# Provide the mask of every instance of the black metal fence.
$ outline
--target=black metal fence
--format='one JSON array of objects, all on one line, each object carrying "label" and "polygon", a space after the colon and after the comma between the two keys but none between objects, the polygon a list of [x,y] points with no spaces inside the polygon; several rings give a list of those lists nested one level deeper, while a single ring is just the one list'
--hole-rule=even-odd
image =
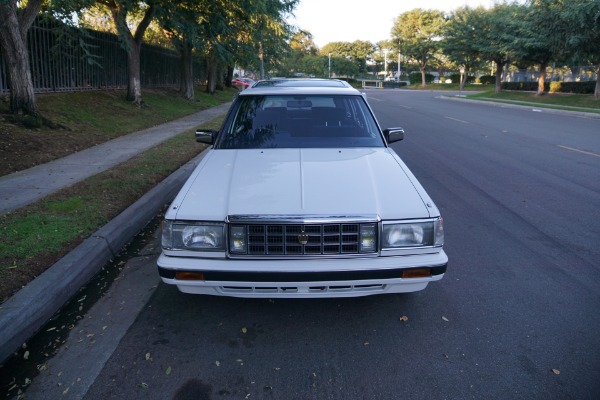
[{"label": "black metal fence", "polygon": [[[73,91],[118,88],[126,88],[128,80],[127,61],[127,54],[118,37],[110,33],[69,27],[49,18],[40,17],[35,22],[28,33],[28,44],[33,82],[35,92]],[[174,86],[179,84],[180,76],[180,61],[176,52],[161,47],[142,44],[140,65],[142,86]],[[8,91],[6,65],[0,48],[0,93]]]}]

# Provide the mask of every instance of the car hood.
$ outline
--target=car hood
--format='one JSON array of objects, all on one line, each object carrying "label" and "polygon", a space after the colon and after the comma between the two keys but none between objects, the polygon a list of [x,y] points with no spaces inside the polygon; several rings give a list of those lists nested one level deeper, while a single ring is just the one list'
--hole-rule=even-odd
[{"label": "car hood", "polygon": [[358,149],[270,149],[210,150],[190,177],[175,200],[167,215],[166,219],[222,221],[229,215],[300,215],[323,216],[378,216],[382,219],[429,218],[432,204],[424,191],[396,154],[388,148],[362,148]]}]

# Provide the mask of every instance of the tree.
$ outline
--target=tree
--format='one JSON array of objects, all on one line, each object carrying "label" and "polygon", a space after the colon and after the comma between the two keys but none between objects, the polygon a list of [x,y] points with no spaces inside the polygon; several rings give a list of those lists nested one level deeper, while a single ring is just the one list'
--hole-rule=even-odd
[{"label": "tree", "polygon": [[320,74],[317,74],[308,70],[307,65],[313,70],[323,68],[315,68],[320,64],[318,63],[328,62],[321,60],[317,62],[314,58],[319,58],[323,56],[318,56],[318,50],[313,41],[313,37],[311,33],[307,31],[300,30],[292,35],[291,39],[289,41],[289,51],[286,57],[284,57],[278,69],[277,74],[281,76],[288,76],[294,73],[309,73],[321,76]]},{"label": "tree", "polygon": [[367,72],[367,62],[371,57],[375,50],[375,46],[370,41],[363,41],[357,40],[351,43],[350,55],[356,64],[358,68],[361,73]]},{"label": "tree", "polygon": [[27,41],[28,32],[42,6],[42,0],[30,0],[25,3],[15,0],[0,0],[0,46],[6,61],[8,84],[10,91],[10,113],[15,114],[25,114],[40,117],[37,109],[33,87]]},{"label": "tree", "polygon": [[[205,31],[210,39],[207,44],[211,52],[211,62],[230,64],[234,62],[260,70],[261,79],[265,78],[266,70],[274,68],[287,54],[291,32],[291,28],[285,21],[287,16],[297,4],[298,0],[245,0],[236,2],[223,2],[227,5],[221,14],[215,13],[214,16],[221,15],[220,19],[208,18],[203,22]],[[209,85],[211,82],[211,74],[209,74]],[[216,69],[210,67],[209,72]],[[232,67],[227,69],[232,71]],[[217,73],[217,77],[221,75]]]},{"label": "tree", "polygon": [[332,57],[350,57],[351,51],[351,42],[330,42],[321,48],[320,53],[322,55],[328,56],[330,53]]},{"label": "tree", "polygon": [[443,52],[454,63],[464,68],[464,72],[461,76],[460,90],[463,90],[467,75],[478,62],[480,54],[476,45],[474,39],[482,29],[482,18],[486,11],[483,7],[473,8],[467,7],[463,7],[454,11],[445,25],[443,31],[444,38],[442,42]]},{"label": "tree", "polygon": [[260,79],[265,79],[265,59],[274,66],[281,61],[281,56],[289,47],[289,42],[292,32],[291,26],[287,25],[286,18],[293,10],[300,0],[264,0],[258,3],[257,12],[251,17],[253,30],[252,31],[254,39],[258,41],[258,47]]},{"label": "tree", "polygon": [[375,46],[371,42],[357,40],[353,42],[331,42],[327,44],[320,50],[320,54],[329,57],[330,54],[332,58],[344,58],[352,60],[355,64],[358,71],[362,73],[366,72],[367,61],[371,56],[374,51]]},{"label": "tree", "polygon": [[515,30],[514,22],[519,15],[517,6],[512,4],[497,4],[492,8],[484,12],[481,16],[478,25],[477,33],[474,38],[474,46],[481,60],[494,62],[496,67],[495,74],[496,93],[499,93],[501,89],[502,73],[504,67],[509,61],[514,42]]},{"label": "tree", "polygon": [[391,34],[392,38],[396,45],[399,52],[403,55],[418,61],[422,79],[422,86],[426,87],[426,70],[428,62],[431,57],[440,46],[440,41],[443,27],[445,23],[444,15],[440,11],[434,10],[425,10],[418,8],[398,16],[392,28]]},{"label": "tree", "polygon": [[567,33],[567,52],[575,57],[586,60],[596,67],[596,82],[594,94],[595,99],[600,100],[600,48],[597,43],[600,43],[600,2],[596,0],[572,0],[565,3],[561,15],[569,29]]},{"label": "tree", "polygon": [[[369,56],[374,63],[375,70],[373,72],[376,74],[383,70],[384,71],[393,71],[390,67],[391,63],[395,60],[397,60],[397,53],[393,49],[394,45],[390,42],[385,40],[376,43],[374,52]],[[395,65],[397,66],[397,62]]]},{"label": "tree", "polygon": [[357,64],[350,60],[344,57],[331,57],[331,72],[338,76],[349,77],[354,77],[359,74],[359,70]]},{"label": "tree", "polygon": [[201,29],[206,26],[203,23],[210,11],[208,3],[202,1],[190,0],[185,0],[176,3],[172,3],[170,7],[165,7],[160,9],[156,16],[158,22],[167,35],[178,52],[180,57],[180,92],[185,99],[190,100],[195,100],[193,72],[193,55],[194,49],[203,44],[205,40],[204,33]]},{"label": "tree", "polygon": [[[139,105],[143,104],[141,88],[140,58],[141,46],[143,42],[144,34],[154,16],[156,5],[154,1],[149,1],[142,3],[132,0],[99,0],[98,2],[108,7],[112,15],[114,23],[124,46],[127,51],[128,71],[128,80],[127,99]],[[132,14],[141,13],[142,17],[134,33],[132,33],[129,26],[133,22],[127,19]]]},{"label": "tree", "polygon": [[313,35],[308,31],[300,30],[291,37],[290,43],[290,47],[291,51],[296,52],[302,54],[306,54],[315,55],[318,53],[318,49],[313,39]]},{"label": "tree", "polygon": [[521,65],[531,66],[538,65],[539,69],[537,96],[543,95],[545,90],[545,77],[547,68],[550,62],[559,60],[565,52],[566,32],[570,27],[564,26],[564,21],[561,17],[562,0],[531,0],[528,6],[516,7],[519,17],[513,20],[515,36],[513,40],[512,49],[514,60]]},{"label": "tree", "polygon": [[302,73],[307,74],[311,76],[322,77],[326,77],[328,74],[328,59],[323,56],[309,54],[299,59],[296,67],[296,71]]}]

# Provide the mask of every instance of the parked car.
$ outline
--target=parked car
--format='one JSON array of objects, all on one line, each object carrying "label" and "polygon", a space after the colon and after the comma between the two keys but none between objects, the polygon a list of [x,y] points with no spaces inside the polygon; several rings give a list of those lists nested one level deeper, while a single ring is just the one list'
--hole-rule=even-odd
[{"label": "parked car", "polygon": [[381,129],[363,94],[341,80],[281,79],[258,82],[237,96],[221,129],[196,131],[196,141],[212,145],[166,212],[162,234],[162,253],[158,260],[158,270],[163,282],[175,285],[184,293],[245,297],[346,297],[418,291],[444,276],[448,259],[443,249],[443,222],[437,207],[405,164],[389,145],[404,138],[403,128]]},{"label": "parked car", "polygon": [[242,89],[245,89],[253,85],[255,82],[253,79],[249,78],[242,77],[240,78],[235,78],[232,80],[232,84],[235,85],[242,86]]}]

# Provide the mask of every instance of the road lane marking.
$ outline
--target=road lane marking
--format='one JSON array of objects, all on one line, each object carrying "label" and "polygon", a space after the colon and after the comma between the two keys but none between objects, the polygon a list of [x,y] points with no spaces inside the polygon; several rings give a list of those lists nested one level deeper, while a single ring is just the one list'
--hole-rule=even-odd
[{"label": "road lane marking", "polygon": [[367,96],[368,100],[382,101],[386,101],[385,100],[381,99],[379,99],[375,97],[368,96],[368,98]]},{"label": "road lane marking", "polygon": [[408,109],[413,109],[413,107],[402,105],[398,105],[398,107]]},{"label": "road lane marking", "polygon": [[600,157],[600,154],[592,153],[594,152],[589,152],[582,150],[566,146],[560,145],[556,145],[559,147],[568,150],[584,154],[597,157]]},{"label": "road lane marking", "polygon": [[455,121],[466,124],[471,124],[467,121],[466,121],[450,117],[446,116],[445,117],[445,118]]}]

